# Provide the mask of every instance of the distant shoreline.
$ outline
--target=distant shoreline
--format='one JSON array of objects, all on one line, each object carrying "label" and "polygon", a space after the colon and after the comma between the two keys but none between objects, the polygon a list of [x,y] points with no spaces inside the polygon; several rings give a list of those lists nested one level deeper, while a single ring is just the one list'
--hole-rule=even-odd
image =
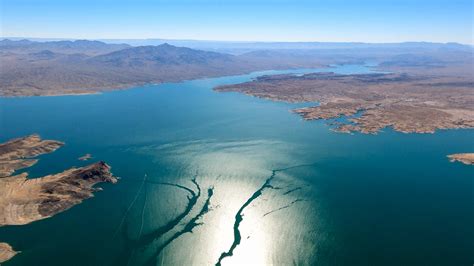
[{"label": "distant shoreline", "polygon": [[333,131],[344,133],[351,133],[376,134],[385,128],[390,127],[399,132],[406,133],[433,133],[437,130],[444,129],[474,129],[474,78],[466,76],[462,77],[456,76],[456,69],[451,69],[447,67],[440,69],[445,72],[433,75],[438,69],[433,70],[430,68],[418,69],[412,73],[406,73],[404,68],[392,68],[394,72],[386,73],[348,74],[340,74],[324,72],[307,74],[301,76],[289,75],[273,75],[263,76],[251,81],[230,85],[218,86],[213,89],[218,92],[238,92],[243,94],[274,101],[294,102],[319,102],[319,105],[294,109],[293,112],[299,114],[305,120],[327,120]]},{"label": "distant shoreline", "polygon": [[[230,76],[234,76],[245,75],[254,73],[259,72],[277,70],[295,70],[302,69],[299,67],[295,67],[293,68],[286,68],[264,69],[260,69],[252,71],[244,72],[239,72],[234,74],[226,75],[210,75],[198,77],[190,79],[186,79],[165,81],[153,81],[141,83],[122,84],[118,84],[114,86],[97,87],[92,89],[86,88],[78,88],[72,89],[78,92],[72,92],[68,90],[63,91],[59,90],[58,93],[51,94],[51,91],[45,91],[46,94],[27,94],[27,93],[19,95],[0,95],[0,98],[15,98],[38,97],[49,97],[72,96],[77,96],[98,95],[109,92],[118,91],[129,90],[134,89],[138,87],[155,86],[160,85],[166,83],[179,83],[188,81],[205,79],[212,78],[218,78]],[[330,65],[326,65],[322,66],[315,66],[314,69],[322,69],[327,68],[329,71],[331,67]]]}]

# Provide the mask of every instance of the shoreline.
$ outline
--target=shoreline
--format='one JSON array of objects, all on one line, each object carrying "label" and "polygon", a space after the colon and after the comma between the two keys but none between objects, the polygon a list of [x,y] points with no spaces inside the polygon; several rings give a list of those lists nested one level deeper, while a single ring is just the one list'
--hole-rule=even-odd
[{"label": "shoreline", "polygon": [[[198,78],[182,79],[165,81],[161,80],[156,80],[148,82],[144,82],[125,84],[118,84],[113,86],[109,86],[89,88],[75,88],[70,90],[76,90],[79,92],[69,92],[53,94],[48,94],[30,95],[26,94],[18,95],[14,94],[0,95],[0,99],[3,98],[7,99],[12,98],[45,97],[78,96],[95,95],[99,95],[105,93],[116,91],[130,90],[139,87],[145,87],[161,85],[167,83],[180,83],[190,81],[200,80],[212,78],[220,78],[244,75],[248,75],[259,72],[272,71],[287,71],[303,69],[330,69],[335,66],[328,64],[315,67],[310,67],[276,68],[272,68],[249,71],[239,72],[234,74],[226,75],[212,75],[197,77]],[[340,64],[343,65],[352,65],[350,64]],[[60,89],[63,90],[68,90],[70,89]]]},{"label": "shoreline", "polygon": [[[94,196],[94,193],[103,190],[99,187],[94,186],[100,183],[115,183],[119,180],[111,174],[110,166],[102,161],[96,162],[83,167],[70,168],[59,173],[55,173],[35,178],[29,178],[28,173],[14,174],[17,170],[31,167],[38,162],[38,156],[53,152],[65,144],[55,140],[42,140],[39,135],[34,134],[26,137],[13,139],[0,144],[0,226],[26,225],[36,221],[52,217],[73,207]],[[0,263],[7,261],[18,253],[7,243],[0,242]]]},{"label": "shoreline", "polygon": [[[390,127],[396,131],[404,133],[433,133],[441,129],[474,129],[474,110],[472,106],[474,95],[472,88],[474,81],[468,77],[429,76],[415,73],[410,74],[402,73],[372,73],[340,74],[332,72],[308,73],[302,76],[286,75],[272,75],[262,76],[250,81],[235,84],[216,86],[213,91],[220,92],[233,92],[273,101],[281,101],[290,103],[307,102],[319,102],[319,105],[291,109],[305,120],[323,120],[334,126],[333,131],[344,133],[359,132],[365,134],[376,134],[385,128]],[[458,95],[465,95],[461,99]]]},{"label": "shoreline", "polygon": [[474,153],[456,153],[458,154],[453,154],[447,155],[449,161],[453,163],[458,162],[462,163],[466,165],[474,165]]},{"label": "shoreline", "polygon": [[7,243],[1,242],[0,243],[0,264],[9,260],[19,253],[21,252],[19,252],[14,250],[12,246]]}]

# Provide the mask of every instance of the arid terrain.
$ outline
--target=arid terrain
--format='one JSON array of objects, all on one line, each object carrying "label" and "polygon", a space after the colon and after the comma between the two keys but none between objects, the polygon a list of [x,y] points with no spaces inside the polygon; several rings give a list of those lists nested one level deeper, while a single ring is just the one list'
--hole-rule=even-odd
[{"label": "arid terrain", "polygon": [[449,160],[452,162],[460,162],[469,165],[474,165],[474,153],[457,153],[459,154],[454,154],[448,155]]},{"label": "arid terrain", "polygon": [[18,41],[2,40],[0,44],[0,96],[39,96],[73,94],[87,94],[96,93],[107,90],[116,90],[140,85],[161,83],[208,77],[241,74],[264,69],[302,67],[321,67],[320,62],[307,57],[297,56],[289,56],[288,60],[282,61],[278,56],[236,55],[199,50],[163,44],[156,46],[147,46],[133,47],[126,45],[108,44],[96,41],[74,41],[46,42]]},{"label": "arid terrain", "polygon": [[[321,104],[310,107],[296,109],[293,111],[307,120],[314,120],[323,119],[335,126],[334,130],[341,132],[358,132],[374,134],[387,127],[391,127],[397,131],[407,133],[432,133],[439,129],[474,128],[474,79],[467,70],[457,71],[463,67],[468,69],[472,68],[472,63],[465,62],[458,65],[454,64],[446,64],[431,71],[429,66],[413,67],[391,67],[392,73],[383,73],[342,75],[331,73],[316,73],[300,76],[288,75],[266,76],[245,83],[218,87],[214,90],[222,92],[235,91],[266,99],[290,102],[317,102]],[[341,121],[336,118],[346,118]]]},{"label": "arid terrain", "polygon": [[[395,68],[419,68],[419,66],[429,67],[431,71],[445,71],[444,64],[469,60],[472,56],[472,47],[456,44],[417,43],[381,44],[346,43],[257,43],[213,44],[185,42],[175,43],[199,48],[200,50],[175,46],[165,43],[159,45],[133,46],[125,44],[111,44],[98,41],[79,40],[73,41],[54,41],[40,42],[25,40],[5,40],[0,41],[0,96],[40,96],[74,94],[88,94],[111,90],[123,89],[141,85],[180,81],[200,78],[242,74],[260,70],[303,68],[319,68],[334,64],[359,64],[370,61],[379,62],[384,69],[391,70]],[[456,72],[473,70],[459,67]],[[226,53],[237,50],[242,53]],[[220,50],[213,48],[222,46]]]},{"label": "arid terrain", "polygon": [[40,136],[36,135],[31,135],[27,137],[14,139],[0,145],[0,178],[10,176],[17,170],[31,166],[37,163],[39,161],[33,157],[52,152],[61,147],[64,143],[52,140],[41,140]]},{"label": "arid terrain", "polygon": [[0,242],[0,263],[4,262],[10,259],[15,256],[18,252],[14,251],[12,247],[9,244]]},{"label": "arid terrain", "polygon": [[[25,137],[11,140],[0,145],[0,167],[1,171],[0,184],[0,226],[15,225],[22,225],[50,217],[68,209],[88,198],[92,197],[94,192],[101,189],[93,187],[98,183],[105,182],[114,183],[118,180],[110,173],[110,166],[103,162],[97,162],[84,167],[69,169],[59,173],[37,178],[29,179],[27,173],[14,174],[14,171],[34,165],[38,160],[33,158],[39,155],[52,152],[64,144],[60,142],[51,140],[42,140],[37,134]],[[0,262],[6,261],[17,253],[6,243],[0,243]]]}]

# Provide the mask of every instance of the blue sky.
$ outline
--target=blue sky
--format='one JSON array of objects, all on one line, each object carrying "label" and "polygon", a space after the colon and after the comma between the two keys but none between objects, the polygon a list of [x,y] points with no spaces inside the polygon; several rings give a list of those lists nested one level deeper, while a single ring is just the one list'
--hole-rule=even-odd
[{"label": "blue sky", "polygon": [[344,0],[314,0],[310,1],[288,0],[124,0],[1,0],[1,35],[11,37],[80,38],[86,39],[113,38],[131,39],[152,38],[214,40],[259,41],[346,41],[379,42],[423,41],[473,43],[473,0]]}]

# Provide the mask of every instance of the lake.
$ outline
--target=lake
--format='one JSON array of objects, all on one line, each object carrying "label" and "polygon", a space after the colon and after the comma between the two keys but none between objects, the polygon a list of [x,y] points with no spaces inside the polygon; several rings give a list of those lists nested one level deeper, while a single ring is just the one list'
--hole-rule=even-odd
[{"label": "lake", "polygon": [[[37,165],[24,170],[33,178],[102,160],[112,166],[112,173],[121,178],[118,183],[101,185],[104,189],[94,197],[54,217],[23,226],[0,227],[0,241],[9,243],[22,252],[4,265],[215,265],[221,258],[222,265],[262,264],[295,265],[471,265],[474,260],[473,168],[459,163],[449,163],[446,154],[474,151],[474,130],[443,130],[433,134],[405,134],[386,129],[378,135],[333,133],[324,121],[304,121],[290,110],[298,105],[264,100],[236,93],[217,93],[211,90],[214,86],[243,82],[261,75],[288,73],[300,74],[318,71],[332,71],[338,73],[370,73],[372,68],[361,65],[345,65],[322,69],[305,69],[257,72],[245,75],[203,79],[146,86],[94,95],[46,97],[0,98],[0,141],[38,132],[43,138],[64,141],[65,145],[55,152],[41,156]],[[77,158],[87,153],[93,154],[92,160],[84,163]],[[227,251],[234,253],[220,256]]]}]

